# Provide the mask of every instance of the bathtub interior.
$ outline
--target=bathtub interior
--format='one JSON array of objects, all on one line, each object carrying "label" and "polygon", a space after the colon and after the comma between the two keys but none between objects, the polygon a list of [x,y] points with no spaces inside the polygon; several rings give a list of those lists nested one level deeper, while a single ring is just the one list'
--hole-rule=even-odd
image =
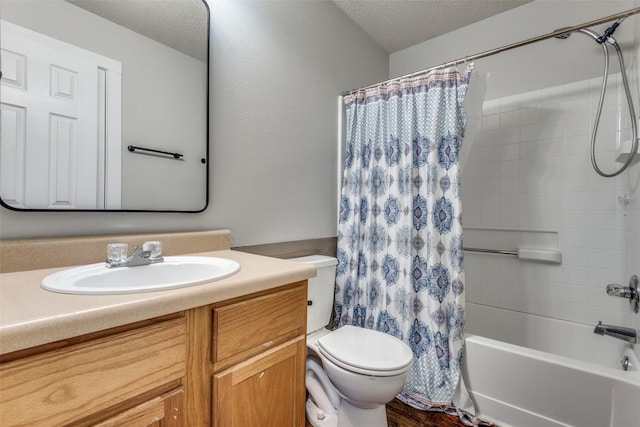
[{"label": "bathtub interior", "polygon": [[[466,307],[466,331],[469,333],[528,348],[616,369],[621,368],[620,355],[632,347],[627,343],[605,336],[593,334],[593,326],[546,317],[467,302]],[[637,366],[630,366],[629,370],[638,370]],[[638,357],[636,352],[633,357]]]},{"label": "bathtub interior", "polygon": [[[638,359],[630,346],[608,337],[595,336],[588,326],[489,307],[478,307],[474,304],[468,304],[468,331],[465,348],[463,375],[480,416],[502,427],[552,427],[569,426],[592,427],[636,427],[640,418],[640,372],[638,368]],[[626,372],[621,369],[620,360],[624,354],[630,357],[632,368]]]}]

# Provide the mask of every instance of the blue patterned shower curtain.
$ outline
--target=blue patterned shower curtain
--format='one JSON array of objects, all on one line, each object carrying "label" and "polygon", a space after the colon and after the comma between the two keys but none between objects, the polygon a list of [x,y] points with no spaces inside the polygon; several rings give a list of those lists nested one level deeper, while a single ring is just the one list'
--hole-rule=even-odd
[{"label": "blue patterned shower curtain", "polygon": [[439,408],[450,412],[473,411],[460,373],[464,336],[464,281],[460,188],[458,159],[467,118],[462,106],[472,69],[471,65],[463,76],[454,68],[433,71],[426,75],[397,81],[345,97],[346,125],[346,150],[339,216],[334,328],[349,324],[385,332],[400,338],[412,348],[415,360],[404,389],[398,397],[410,405],[423,409]]}]

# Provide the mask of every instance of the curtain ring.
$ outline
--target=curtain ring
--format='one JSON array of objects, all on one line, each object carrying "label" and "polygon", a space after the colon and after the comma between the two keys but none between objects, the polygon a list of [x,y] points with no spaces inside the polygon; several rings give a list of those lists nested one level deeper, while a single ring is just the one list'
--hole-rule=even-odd
[{"label": "curtain ring", "polygon": [[[464,56],[463,59],[463,61],[465,65],[465,69],[464,73],[465,73],[466,73],[469,67],[468,56]],[[463,74],[463,73],[460,73],[458,69],[458,71],[462,76]]]},{"label": "curtain ring", "polygon": [[458,68],[459,62],[460,62],[459,60],[455,60],[454,63],[454,67],[459,75],[460,74],[461,74]]}]

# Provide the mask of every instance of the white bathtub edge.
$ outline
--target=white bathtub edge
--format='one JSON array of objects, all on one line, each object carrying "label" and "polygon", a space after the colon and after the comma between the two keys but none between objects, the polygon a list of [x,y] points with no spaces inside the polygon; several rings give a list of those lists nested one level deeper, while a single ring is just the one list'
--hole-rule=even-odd
[{"label": "white bathtub edge", "polygon": [[[494,339],[472,334],[466,334],[465,339],[474,341],[495,349],[505,349],[511,352],[538,360],[543,361],[553,361],[554,363],[567,368],[592,373],[595,369],[603,376],[616,381],[621,381],[636,386],[640,385],[640,370],[632,371],[625,371],[574,359],[534,349],[523,347]],[[626,352],[633,363],[637,361],[633,354]]]},{"label": "white bathtub edge", "polygon": [[[501,427],[565,427],[569,426],[608,427],[634,427],[640,417],[640,371],[624,371],[516,345],[477,335],[467,334],[465,340],[465,360],[462,371],[465,382],[475,403],[478,416],[492,422]],[[588,400],[572,399],[565,400],[565,396],[575,396],[574,384],[581,389],[581,394]],[[546,390],[559,394],[554,397],[547,393],[539,394],[534,390]],[[554,386],[548,382],[557,380],[561,382]],[[634,352],[629,347],[627,354]]]},{"label": "white bathtub edge", "polygon": [[[540,427],[572,427],[567,424],[561,423],[543,416],[514,406],[502,401],[469,390],[477,407],[483,408],[483,412],[476,414],[480,418],[501,427],[516,427],[524,425],[528,425]],[[500,419],[486,414],[501,414]]]}]

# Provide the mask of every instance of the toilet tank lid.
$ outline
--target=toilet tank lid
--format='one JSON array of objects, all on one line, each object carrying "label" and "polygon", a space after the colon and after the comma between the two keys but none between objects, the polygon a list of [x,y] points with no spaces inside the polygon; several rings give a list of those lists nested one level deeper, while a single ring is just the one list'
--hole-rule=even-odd
[{"label": "toilet tank lid", "polygon": [[306,263],[314,265],[317,268],[323,267],[327,267],[337,265],[338,262],[336,258],[322,255],[313,255],[309,256],[294,258],[289,258],[290,261]]}]

